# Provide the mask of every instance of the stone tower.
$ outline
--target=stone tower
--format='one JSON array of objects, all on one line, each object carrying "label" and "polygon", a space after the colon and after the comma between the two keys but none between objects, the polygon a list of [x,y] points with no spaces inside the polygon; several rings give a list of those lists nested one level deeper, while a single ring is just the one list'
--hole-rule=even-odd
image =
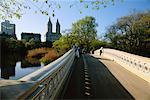
[{"label": "stone tower", "polygon": [[60,25],[58,20],[57,18],[56,27],[56,34],[60,34]]},{"label": "stone tower", "polygon": [[49,20],[47,26],[47,30],[48,28],[46,35],[46,41],[49,42],[50,42],[50,34],[52,34],[52,24],[49,16]]},{"label": "stone tower", "polygon": [[48,27],[48,33],[52,33],[52,24],[49,16]]},{"label": "stone tower", "polygon": [[49,17],[48,25],[47,26],[48,30],[46,34],[46,42],[53,42],[57,40],[61,37],[60,29],[60,25],[58,20],[57,18],[56,27],[56,32],[52,32],[52,23]]}]

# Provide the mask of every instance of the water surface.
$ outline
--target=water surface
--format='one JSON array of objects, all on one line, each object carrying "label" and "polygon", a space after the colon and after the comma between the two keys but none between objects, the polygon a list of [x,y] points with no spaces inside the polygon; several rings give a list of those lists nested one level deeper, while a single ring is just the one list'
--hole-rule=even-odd
[{"label": "water surface", "polygon": [[41,68],[42,66],[43,68],[43,64],[42,64],[38,66],[34,66],[22,67],[21,64],[22,66],[21,61],[16,62],[16,65],[14,66],[2,66],[0,69],[0,79],[11,79],[15,80],[20,78],[24,76],[37,70]]}]

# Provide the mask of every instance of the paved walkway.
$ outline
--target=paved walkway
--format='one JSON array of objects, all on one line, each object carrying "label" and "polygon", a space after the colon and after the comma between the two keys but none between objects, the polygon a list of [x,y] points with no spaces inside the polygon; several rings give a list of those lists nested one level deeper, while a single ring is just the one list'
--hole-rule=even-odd
[{"label": "paved walkway", "polygon": [[142,78],[139,77],[127,70],[120,65],[116,63],[115,62],[105,58],[103,55],[101,57],[93,55],[94,56],[102,62],[110,71],[120,82],[129,92],[136,100],[150,100],[150,84],[142,79]]},{"label": "paved walkway", "polygon": [[97,59],[88,55],[83,55],[83,56],[76,60],[74,65],[73,66],[73,71],[67,86],[65,90],[61,92],[64,94],[61,96],[61,99],[87,99],[85,98],[94,99],[134,99],[128,92],[119,82],[110,72],[104,64],[102,63]]},{"label": "paved walkway", "polygon": [[[23,94],[27,91],[36,84],[34,83],[36,82],[23,82],[15,80],[1,80],[0,83],[0,100],[17,100],[19,96]],[[24,98],[23,96],[22,98]]]}]

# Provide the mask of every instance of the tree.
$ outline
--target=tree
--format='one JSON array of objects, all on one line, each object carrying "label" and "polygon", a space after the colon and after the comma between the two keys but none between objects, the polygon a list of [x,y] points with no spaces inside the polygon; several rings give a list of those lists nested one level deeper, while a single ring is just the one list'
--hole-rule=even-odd
[{"label": "tree", "polygon": [[21,41],[19,40],[17,40],[12,37],[11,38],[8,34],[8,38],[7,35],[3,35],[1,36],[0,34],[0,47],[2,48],[0,52],[1,52],[2,56],[6,55],[9,54],[7,55],[12,54],[18,54],[22,55],[23,53],[23,56],[26,52],[25,44]]},{"label": "tree", "polygon": [[92,51],[94,51],[100,48],[101,47],[108,47],[109,45],[107,42],[98,40],[99,39],[94,39],[91,44],[91,46],[90,46]]},{"label": "tree", "polygon": [[98,40],[96,38],[97,35],[95,34],[97,33],[96,28],[97,24],[94,17],[88,16],[84,18],[79,20],[76,22],[72,24],[72,29],[70,30],[63,36],[58,40],[53,43],[53,47],[57,50],[57,52],[61,55],[68,51],[68,50],[72,48],[73,44],[77,44],[81,49],[85,48],[87,52],[88,51],[98,49],[98,47],[106,45],[105,44],[105,43]]},{"label": "tree", "polygon": [[60,56],[61,55],[62,55],[70,49],[71,49],[72,44],[69,42],[69,38],[68,37],[64,35],[65,36],[59,37],[61,38],[53,43],[53,47],[56,49]]},{"label": "tree", "polygon": [[[25,10],[29,10],[32,9],[32,11],[36,13],[40,13],[44,15],[50,15],[55,16],[55,11],[56,9],[60,9],[61,7],[61,3],[56,0],[0,0],[0,19],[4,19],[16,17],[17,18],[21,18],[21,17],[25,12]],[[78,0],[79,3],[83,3],[81,4],[83,5],[85,9],[90,8],[97,10],[101,9],[99,8],[102,7],[107,7],[108,4],[112,3],[113,6],[116,0],[92,0],[88,2],[85,0]],[[72,4],[68,4],[69,7],[71,8],[76,7],[77,3],[78,2],[73,2]],[[82,10],[78,11],[81,13],[82,13]],[[50,10],[51,8],[52,12]],[[123,0],[118,0],[121,1]]]},{"label": "tree", "polygon": [[74,37],[75,41],[75,43],[76,43],[82,48],[86,48],[88,52],[90,50],[90,46],[92,42],[92,40],[96,39],[96,35],[97,37],[96,32],[97,34],[96,27],[98,26],[96,22],[94,17],[88,16],[84,18],[80,20],[79,20],[75,23],[73,23],[72,27],[72,31],[71,36]]},{"label": "tree", "polygon": [[147,12],[139,13],[133,13],[130,15],[122,17],[117,21],[117,23],[111,26],[107,29],[107,34],[104,36],[111,42],[112,46],[112,47],[129,52],[137,54],[143,54],[147,56],[149,53],[148,48],[149,50],[150,40],[150,11],[145,11]]}]

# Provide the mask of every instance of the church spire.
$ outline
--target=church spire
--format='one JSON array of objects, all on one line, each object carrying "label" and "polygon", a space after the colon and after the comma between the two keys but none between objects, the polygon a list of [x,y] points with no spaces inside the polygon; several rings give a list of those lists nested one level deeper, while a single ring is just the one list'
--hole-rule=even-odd
[{"label": "church spire", "polygon": [[59,34],[60,34],[60,25],[58,20],[57,18],[56,27],[56,33]]},{"label": "church spire", "polygon": [[51,23],[51,20],[49,16],[49,20],[48,23]]},{"label": "church spire", "polygon": [[48,27],[48,33],[52,33],[52,25],[50,17],[49,16]]},{"label": "church spire", "polygon": [[59,23],[58,19],[57,18],[57,23]]}]

